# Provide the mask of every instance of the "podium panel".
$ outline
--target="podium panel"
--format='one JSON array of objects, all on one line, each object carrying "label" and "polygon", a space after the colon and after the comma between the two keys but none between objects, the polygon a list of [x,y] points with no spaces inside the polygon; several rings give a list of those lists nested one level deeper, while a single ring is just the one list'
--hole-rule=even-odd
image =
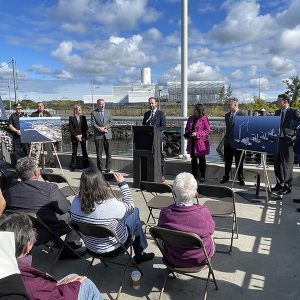
[{"label": "podium panel", "polygon": [[161,133],[152,126],[132,126],[133,134],[133,185],[138,188],[140,181],[160,182],[161,178]]}]

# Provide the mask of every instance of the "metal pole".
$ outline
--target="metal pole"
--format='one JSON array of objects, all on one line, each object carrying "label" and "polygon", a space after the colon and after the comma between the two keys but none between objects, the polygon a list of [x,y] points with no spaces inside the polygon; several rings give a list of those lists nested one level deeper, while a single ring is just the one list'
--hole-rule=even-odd
[{"label": "metal pole", "polygon": [[94,93],[93,80],[91,80],[91,85],[92,99],[92,108],[94,111]]},{"label": "metal pole", "polygon": [[259,75],[258,85],[258,89],[259,95],[258,93],[258,98],[260,101],[260,77]]},{"label": "metal pole", "polygon": [[[188,0],[182,0],[181,24],[181,93],[182,97],[181,102],[181,117],[187,117],[187,105],[188,101],[187,97],[188,93],[187,92],[187,78],[188,56]],[[186,155],[186,141],[183,137],[186,124],[186,121],[183,121],[181,127],[181,154]]]},{"label": "metal pole", "polygon": [[16,87],[16,73],[15,66],[16,62],[14,58],[12,58],[13,73],[13,77],[14,91],[14,101],[16,105],[17,102]]}]

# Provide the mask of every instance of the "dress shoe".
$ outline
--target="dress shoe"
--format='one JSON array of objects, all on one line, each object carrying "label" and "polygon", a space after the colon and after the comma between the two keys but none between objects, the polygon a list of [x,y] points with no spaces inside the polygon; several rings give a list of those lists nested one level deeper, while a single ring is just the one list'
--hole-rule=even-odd
[{"label": "dress shoe", "polygon": [[291,193],[292,189],[292,187],[290,186],[284,186],[282,190],[280,191],[282,194],[286,194]]},{"label": "dress shoe", "polygon": [[293,199],[293,202],[298,203],[300,203],[300,199]]},{"label": "dress shoe", "polygon": [[205,179],[204,177],[200,177],[200,178],[199,182],[202,183],[206,180]]},{"label": "dress shoe", "polygon": [[240,180],[239,181],[240,186],[245,186],[245,181],[242,179]]},{"label": "dress shoe", "polygon": [[271,191],[274,192],[281,192],[283,190],[283,186],[279,184],[276,184],[272,189],[271,187]]},{"label": "dress shoe", "polygon": [[136,263],[136,264],[140,264],[140,263],[151,260],[154,258],[154,253],[144,253],[138,256],[134,256],[133,258]]},{"label": "dress shoe", "polygon": [[112,171],[110,169],[106,169],[105,172],[106,173],[110,173]]},{"label": "dress shoe", "polygon": [[222,184],[223,184],[229,181],[229,179],[227,179],[223,178],[220,182]]}]

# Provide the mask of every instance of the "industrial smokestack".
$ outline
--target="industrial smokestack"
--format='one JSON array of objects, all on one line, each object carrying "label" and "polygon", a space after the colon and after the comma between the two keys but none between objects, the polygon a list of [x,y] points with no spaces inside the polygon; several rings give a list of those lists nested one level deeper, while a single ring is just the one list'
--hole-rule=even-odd
[{"label": "industrial smokestack", "polygon": [[144,67],[143,69],[142,67],[141,74],[141,84],[151,84],[151,68],[149,67]]}]

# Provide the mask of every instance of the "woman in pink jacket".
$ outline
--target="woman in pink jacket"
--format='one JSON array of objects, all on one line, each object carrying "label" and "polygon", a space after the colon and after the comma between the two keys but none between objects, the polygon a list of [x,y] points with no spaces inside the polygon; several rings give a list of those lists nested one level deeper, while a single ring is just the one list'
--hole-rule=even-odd
[{"label": "woman in pink jacket", "polygon": [[188,139],[187,148],[187,153],[191,155],[192,173],[196,180],[197,178],[198,164],[199,162],[200,176],[200,182],[204,182],[205,180],[206,161],[205,157],[210,151],[208,136],[211,130],[211,128],[207,117],[204,113],[204,108],[202,104],[196,104],[194,108],[194,114],[189,117],[186,125],[184,137]]}]

